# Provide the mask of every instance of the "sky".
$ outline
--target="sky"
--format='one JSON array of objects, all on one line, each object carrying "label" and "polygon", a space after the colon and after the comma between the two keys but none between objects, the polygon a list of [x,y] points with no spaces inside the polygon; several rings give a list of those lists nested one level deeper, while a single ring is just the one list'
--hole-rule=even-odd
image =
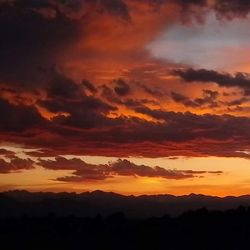
[{"label": "sky", "polygon": [[167,193],[177,195],[195,193],[220,196],[250,194],[250,188],[250,46],[250,5],[249,1],[231,0],[43,0],[0,0],[0,155],[0,191],[23,189],[31,191],[82,192],[100,189],[128,195],[153,194]]}]

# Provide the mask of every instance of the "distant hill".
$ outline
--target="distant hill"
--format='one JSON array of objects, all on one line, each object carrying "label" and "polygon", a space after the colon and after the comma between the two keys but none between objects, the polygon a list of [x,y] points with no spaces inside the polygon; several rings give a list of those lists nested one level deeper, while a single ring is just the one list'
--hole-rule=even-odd
[{"label": "distant hill", "polygon": [[236,197],[230,196],[222,198],[213,196],[198,195],[194,194],[179,196],[167,195],[156,195],[126,196],[110,192],[99,191],[80,193],[81,194],[63,192],[63,193],[40,192],[34,193],[26,191],[17,191],[0,192],[0,218],[7,217],[28,215],[26,216],[43,217],[52,214],[59,216],[67,216],[71,215],[83,217],[94,217],[98,215],[107,216],[119,212],[123,212],[128,218],[139,218],[160,217],[164,215],[177,216],[187,211],[200,209],[201,208],[206,208],[209,210],[224,210],[236,208],[240,206],[250,206],[250,196],[248,195]]}]

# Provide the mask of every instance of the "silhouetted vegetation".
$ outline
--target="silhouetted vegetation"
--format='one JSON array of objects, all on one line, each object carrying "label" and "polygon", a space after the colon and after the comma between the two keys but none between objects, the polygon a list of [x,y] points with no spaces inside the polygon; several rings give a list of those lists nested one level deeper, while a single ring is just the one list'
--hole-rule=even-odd
[{"label": "silhouetted vegetation", "polygon": [[160,218],[152,218],[140,220],[128,219],[121,213],[117,213],[105,218],[98,216],[94,218],[81,218],[73,216],[63,217],[57,217],[52,214],[42,218],[34,218],[26,216],[18,218],[10,218],[2,219],[0,225],[0,235],[1,245],[6,249],[46,250],[67,249],[127,249],[131,250],[136,249],[167,249],[171,250],[180,249],[202,250],[243,249],[248,249],[250,236],[250,208],[239,207],[238,209],[225,211],[209,211],[205,209],[201,209],[193,212],[187,212],[180,216],[175,218],[164,216]]}]

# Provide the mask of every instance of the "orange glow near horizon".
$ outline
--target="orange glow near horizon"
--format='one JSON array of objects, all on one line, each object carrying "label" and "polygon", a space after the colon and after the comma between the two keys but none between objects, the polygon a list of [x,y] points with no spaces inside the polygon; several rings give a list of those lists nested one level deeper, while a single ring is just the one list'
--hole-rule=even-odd
[{"label": "orange glow near horizon", "polygon": [[[231,195],[238,196],[250,193],[250,181],[247,177],[250,173],[249,164],[249,160],[237,158],[201,157],[190,158],[180,157],[175,159],[167,158],[155,158],[131,157],[126,159],[138,165],[144,165],[145,163],[150,167],[159,166],[168,169],[181,170],[208,171],[224,170],[220,175],[208,173],[201,177],[179,180],[160,178],[133,176],[121,176],[117,175],[111,178],[105,180],[95,181],[85,181],[77,183],[72,182],[66,183],[55,180],[66,175],[72,175],[74,171],[68,170],[51,170],[43,168],[37,164],[35,169],[29,170],[24,170],[18,173],[0,174],[1,191],[20,189],[24,189],[33,192],[41,191],[45,192],[62,192],[66,191],[79,193],[89,191],[100,190],[119,193],[125,195],[161,194],[183,195],[193,193],[223,197]],[[116,161],[117,157],[84,156],[78,158],[90,164],[104,164]],[[24,159],[28,157],[35,161],[40,158],[27,156],[27,153],[35,150],[31,149],[24,150],[20,148],[9,146],[4,149],[15,151],[17,156]],[[69,160],[76,156],[64,156]],[[55,159],[50,157],[46,159]]]}]

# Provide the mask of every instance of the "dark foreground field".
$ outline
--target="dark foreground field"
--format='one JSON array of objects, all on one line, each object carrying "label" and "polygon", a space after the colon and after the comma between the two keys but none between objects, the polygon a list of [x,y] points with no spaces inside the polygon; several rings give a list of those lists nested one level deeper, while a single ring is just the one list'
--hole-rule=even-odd
[{"label": "dark foreground field", "polygon": [[207,249],[211,250],[244,249],[249,249],[250,239],[250,208],[239,207],[238,209],[225,211],[209,211],[205,209],[201,209],[193,212],[187,212],[180,216],[175,218],[164,216],[160,218],[136,219],[126,219],[123,213],[117,213],[105,218],[99,216],[92,218],[81,218],[73,216],[59,217],[51,214],[43,218],[33,218],[26,216],[18,218],[9,218],[1,219],[0,224],[0,237],[1,249],[11,250],[12,249],[38,250],[89,249],[89,250],[102,249],[116,250],[123,249],[129,250],[148,249],[156,250],[159,249],[167,249],[171,250],[180,249],[200,250]]}]

